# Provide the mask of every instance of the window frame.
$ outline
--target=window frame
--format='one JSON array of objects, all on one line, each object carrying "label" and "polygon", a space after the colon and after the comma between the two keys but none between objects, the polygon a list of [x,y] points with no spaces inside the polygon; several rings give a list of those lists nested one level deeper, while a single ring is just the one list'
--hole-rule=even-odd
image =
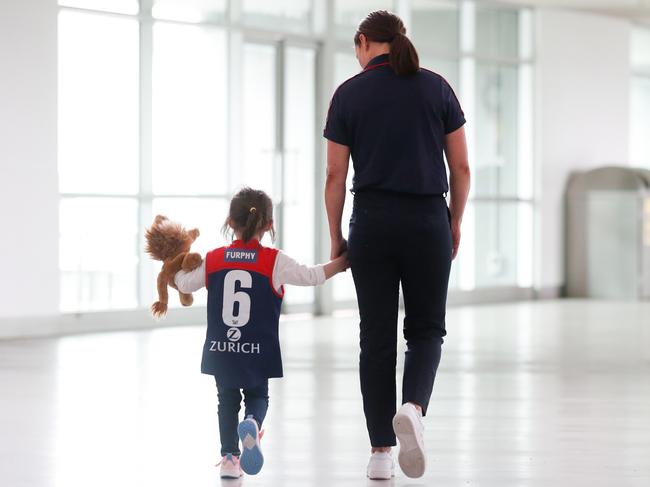
[{"label": "window frame", "polygon": [[[212,26],[224,29],[226,33],[227,97],[227,127],[236,127],[241,96],[238,88],[241,64],[238,60],[238,46],[249,40],[284,44],[290,46],[313,46],[316,54],[315,152],[314,157],[315,168],[325,166],[325,143],[318,143],[330,96],[335,88],[334,75],[334,56],[340,52],[350,52],[352,48],[352,31],[349,42],[339,38],[333,2],[326,0],[311,0],[312,7],[308,27],[305,31],[264,29],[247,25],[242,13],[242,0],[227,0],[224,19],[197,22],[153,18],[152,11],[154,0],[140,0],[138,14],[119,13],[59,5],[59,11],[73,10],[95,15],[137,18],[139,25],[139,56],[140,62],[139,97],[139,186],[137,195],[60,193],[60,199],[77,197],[136,198],[138,202],[138,227],[143,230],[153,220],[152,207],[154,198],[213,198],[228,201],[230,194],[152,194],[152,139],[153,27],[155,23],[168,23]],[[473,29],[473,10],[476,0],[449,0],[449,4],[456,4],[458,8],[458,45],[450,49],[421,49],[421,55],[457,62],[459,83],[458,90],[467,113],[475,113],[473,103],[475,78],[468,79],[467,73],[471,73],[478,62],[502,65],[524,67],[533,73],[535,62],[532,30],[528,32],[530,48],[528,54],[510,58],[486,56],[466,48],[469,29]],[[329,241],[322,192],[325,172],[316,170],[313,209],[316,234],[314,240],[314,255],[316,261],[326,260],[329,255]],[[328,283],[315,290],[313,302],[307,305],[285,306],[287,312],[312,312],[318,314],[329,314],[337,309],[348,309],[355,306],[354,300],[335,300],[332,284]],[[484,203],[528,205],[536,215],[536,197],[532,189],[533,169],[532,120],[528,129],[531,133],[526,163],[529,167],[530,189],[527,194],[508,197],[499,195],[492,197],[470,195],[469,206]],[[137,274],[138,308],[146,308],[153,299],[151,280],[156,265],[143,254],[144,233],[140,232],[138,244],[139,261]],[[456,294],[480,300],[487,295],[494,296],[493,288],[476,288],[472,282],[464,282],[457,288],[450,288],[450,303],[457,302]],[[502,289],[504,296],[532,296],[532,277],[528,276],[511,288]],[[227,143],[226,153],[229,162],[238,158],[238,129],[230,129],[226,135]],[[392,0],[393,8],[409,26],[411,0]],[[533,10],[526,7],[507,5],[497,1],[481,1],[480,6],[517,10],[532,18]],[[228,162],[228,188],[232,188],[237,178],[236,169]],[[470,123],[468,142],[471,155],[475,145]],[[535,249],[529,248],[531,267]],[[530,30],[533,23],[529,18]],[[532,103],[529,108],[535,112]]]}]

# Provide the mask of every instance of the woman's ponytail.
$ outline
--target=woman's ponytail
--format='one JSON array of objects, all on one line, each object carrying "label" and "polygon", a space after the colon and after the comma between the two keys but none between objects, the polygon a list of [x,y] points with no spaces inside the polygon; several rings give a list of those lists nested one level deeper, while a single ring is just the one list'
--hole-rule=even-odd
[{"label": "woman's ponytail", "polygon": [[389,60],[390,66],[397,75],[408,75],[415,74],[419,69],[419,58],[416,49],[406,35],[406,30],[402,21],[397,15],[383,10],[372,12],[361,22],[355,35],[354,41],[357,46],[360,42],[360,35],[363,34],[369,42],[389,43],[390,47]]},{"label": "woman's ponytail", "polygon": [[390,47],[389,62],[391,67],[398,76],[414,74],[419,71],[419,57],[415,48],[411,41],[401,31],[394,36],[390,43]]}]

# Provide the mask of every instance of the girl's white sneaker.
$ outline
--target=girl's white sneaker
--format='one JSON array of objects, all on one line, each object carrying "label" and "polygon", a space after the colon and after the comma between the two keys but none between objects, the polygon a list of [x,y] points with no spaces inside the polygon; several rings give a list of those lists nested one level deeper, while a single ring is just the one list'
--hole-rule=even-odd
[{"label": "girl's white sneaker", "polygon": [[421,414],[413,404],[409,403],[404,403],[397,412],[393,420],[393,427],[400,445],[398,460],[400,467],[406,476],[412,478],[418,478],[423,476],[426,468],[426,458],[423,439],[423,427]]},{"label": "girl's white sneaker", "polygon": [[390,480],[394,475],[394,464],[391,453],[385,452],[376,452],[371,454],[371,455],[367,469],[367,475],[370,480]]},{"label": "girl's white sneaker", "polygon": [[222,458],[218,465],[220,465],[220,477],[223,479],[236,479],[240,478],[243,474],[242,470],[239,463],[239,458],[230,454],[228,454]]}]

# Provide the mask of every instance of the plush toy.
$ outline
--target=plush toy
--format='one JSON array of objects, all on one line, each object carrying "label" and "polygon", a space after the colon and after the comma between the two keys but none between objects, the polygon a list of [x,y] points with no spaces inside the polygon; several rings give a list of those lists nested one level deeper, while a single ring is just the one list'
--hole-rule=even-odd
[{"label": "plush toy", "polygon": [[[157,279],[158,300],[151,307],[152,314],[157,319],[161,318],[166,314],[168,306],[168,293],[167,286],[177,289],[174,280],[175,274],[181,270],[190,271],[200,266],[203,260],[199,253],[189,253],[190,247],[199,235],[199,229],[186,230],[181,224],[171,221],[166,216],[158,215],[150,228],[146,229],[146,244],[145,251],[155,260],[163,261],[163,265]],[[193,302],[193,295],[179,292],[180,301],[183,306],[190,306]]]}]

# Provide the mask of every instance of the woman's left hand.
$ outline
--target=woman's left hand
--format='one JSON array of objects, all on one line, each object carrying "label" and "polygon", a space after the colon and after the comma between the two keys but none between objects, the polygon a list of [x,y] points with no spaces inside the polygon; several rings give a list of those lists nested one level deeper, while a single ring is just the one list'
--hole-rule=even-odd
[{"label": "woman's left hand", "polygon": [[347,241],[342,237],[339,239],[331,239],[331,249],[330,258],[332,261],[347,251]]},{"label": "woman's left hand", "polygon": [[452,260],[454,260],[458,253],[461,237],[461,222],[452,218],[451,224],[452,242]]}]

